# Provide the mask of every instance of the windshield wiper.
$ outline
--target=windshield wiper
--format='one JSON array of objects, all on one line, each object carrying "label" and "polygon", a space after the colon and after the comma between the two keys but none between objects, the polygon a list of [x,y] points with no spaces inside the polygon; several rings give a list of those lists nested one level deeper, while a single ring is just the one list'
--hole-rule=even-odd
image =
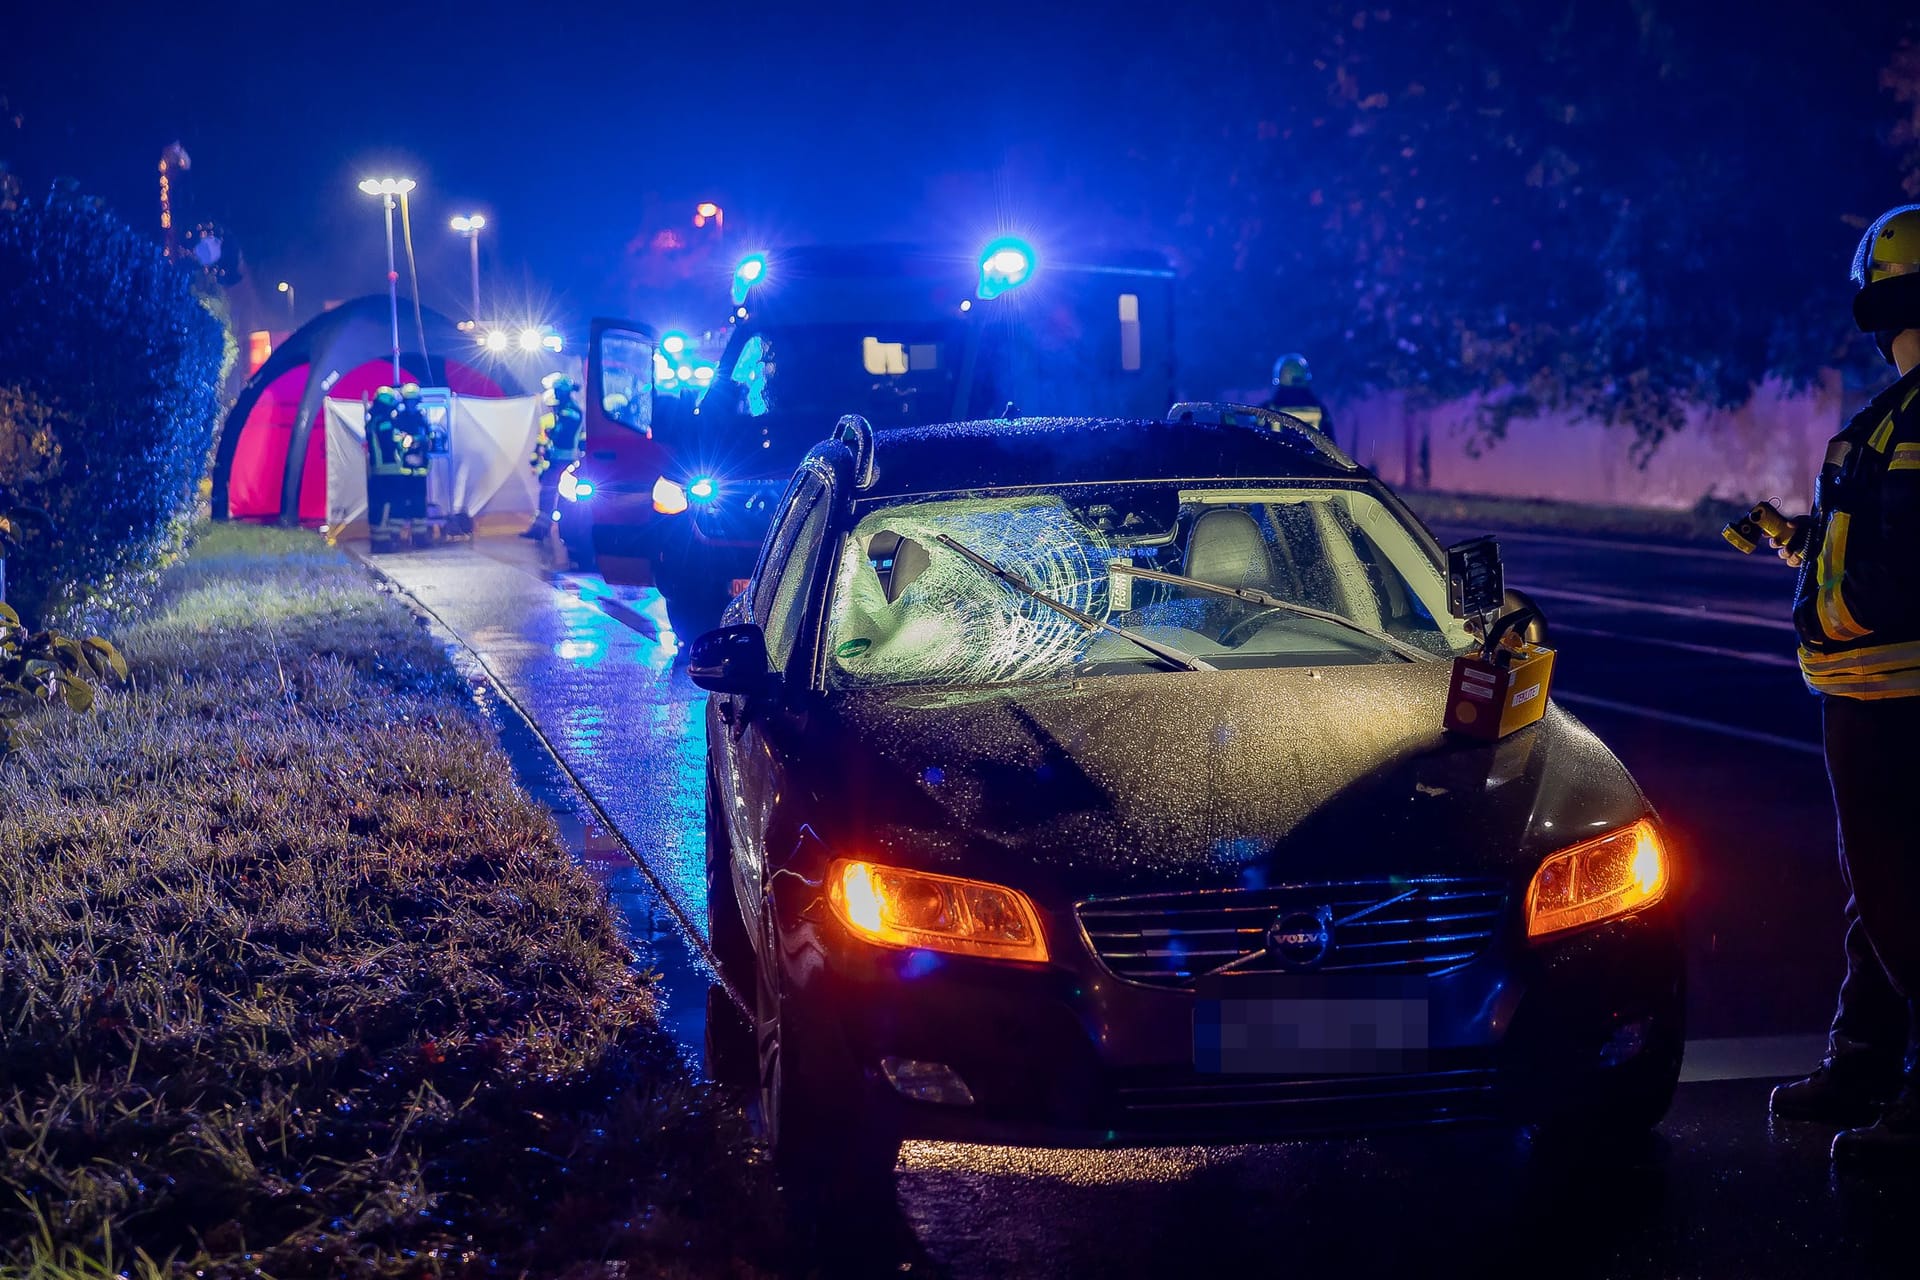
[{"label": "windshield wiper", "polygon": [[961,556],[984,573],[1012,587],[1015,591],[1052,609],[1090,630],[1101,630],[1117,635],[1172,666],[1192,672],[1217,670],[1211,664],[1172,646],[1156,641],[1113,623],[1096,618],[1041,592],[1029,584],[1019,575],[1003,568],[946,534],[938,534],[936,540]]},{"label": "windshield wiper", "polygon": [[1426,660],[1430,655],[1390,635],[1338,614],[1289,601],[1257,588],[1231,587],[1164,571],[1144,568],[1116,562],[1108,566],[1111,572],[1197,589],[1201,591],[1332,624],[1363,635],[1388,648],[1399,656],[1412,660]]}]

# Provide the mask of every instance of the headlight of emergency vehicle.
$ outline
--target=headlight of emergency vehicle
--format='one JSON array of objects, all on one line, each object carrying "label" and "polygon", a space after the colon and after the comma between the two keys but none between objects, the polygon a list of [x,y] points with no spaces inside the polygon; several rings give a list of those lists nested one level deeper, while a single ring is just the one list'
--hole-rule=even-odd
[{"label": "headlight of emergency vehicle", "polygon": [[582,501],[591,497],[597,489],[591,480],[577,476],[578,463],[569,465],[563,472],[558,482],[558,493],[561,498],[571,501]]},{"label": "headlight of emergency vehicle", "polygon": [[832,864],[828,877],[829,901],[837,917],[859,938],[884,946],[913,948],[1038,963],[1048,960],[1048,950],[1032,902],[1019,891],[979,881],[889,867],[841,858]]},{"label": "headlight of emergency vehicle", "polygon": [[1669,883],[1668,857],[1657,829],[1650,820],[1644,819],[1548,857],[1533,877],[1527,893],[1527,933],[1532,939],[1616,917],[1654,903],[1664,896]]},{"label": "headlight of emergency vehicle", "polygon": [[655,510],[661,514],[676,515],[686,511],[689,505],[685,487],[663,476],[657,479],[652,491],[652,501]]}]

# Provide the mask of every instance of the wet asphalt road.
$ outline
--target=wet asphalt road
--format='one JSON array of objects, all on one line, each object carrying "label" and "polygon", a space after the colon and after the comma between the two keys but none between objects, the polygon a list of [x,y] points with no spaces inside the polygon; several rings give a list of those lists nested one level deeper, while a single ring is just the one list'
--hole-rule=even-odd
[{"label": "wet asphalt road", "polygon": [[[902,1153],[899,1206],[910,1235],[886,1269],[913,1274],[1162,1276],[1226,1274],[1720,1276],[1909,1276],[1919,1182],[1836,1181],[1827,1168],[1824,1131],[1767,1125],[1763,1102],[1770,1081],[1811,1061],[1837,983],[1839,889],[1815,708],[1791,666],[1792,636],[1781,624],[1791,575],[1781,566],[1707,548],[1505,534],[1510,579],[1546,604],[1560,656],[1555,693],[1620,752],[1691,853],[1691,1031],[1686,1074],[1674,1110],[1651,1141],[1614,1159],[1545,1157],[1508,1133],[1466,1130],[1234,1149],[1060,1152],[913,1143]],[[673,1028],[697,1056],[708,974],[693,936],[702,931],[702,695],[673,663],[651,596],[547,571],[527,544],[486,538],[478,545],[381,558],[380,566],[477,652],[495,681],[548,738],[601,813],[579,802],[530,737],[507,743],[628,918],[642,959],[661,972]]]}]

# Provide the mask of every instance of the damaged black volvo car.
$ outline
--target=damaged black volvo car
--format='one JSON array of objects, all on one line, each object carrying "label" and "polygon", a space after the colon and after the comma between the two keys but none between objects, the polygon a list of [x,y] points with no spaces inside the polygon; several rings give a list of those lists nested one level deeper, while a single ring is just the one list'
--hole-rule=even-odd
[{"label": "damaged black volvo car", "polygon": [[1610,751],[1562,708],[1492,742],[1444,730],[1453,662],[1477,643],[1448,607],[1447,560],[1429,533],[1382,484],[1306,425],[1272,414],[1180,405],[1167,421],[1021,419],[878,431],[852,417],[809,455],[787,491],[749,586],[689,656],[708,701],[708,868],[712,943],[725,978],[752,1014],[732,1022],[720,1000],[710,1032],[716,1070],[756,1089],[776,1161],[823,1187],[888,1178],[903,1137],[1047,1144],[1231,1141],[1478,1118],[1595,1134],[1647,1129],[1670,1104],[1683,1046],[1683,960],[1671,846],[1644,796]]}]

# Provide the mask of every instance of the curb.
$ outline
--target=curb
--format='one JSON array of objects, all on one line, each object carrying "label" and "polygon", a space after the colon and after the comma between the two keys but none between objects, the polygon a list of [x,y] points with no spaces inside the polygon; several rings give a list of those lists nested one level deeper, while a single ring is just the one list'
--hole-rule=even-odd
[{"label": "curb", "polygon": [[680,904],[567,762],[524,705],[516,698],[485,657],[413,593],[356,550],[344,552],[399,597],[426,627],[459,655],[458,665],[467,666],[484,678],[501,706],[512,714],[545,753],[555,769],[648,882],[656,896],[729,999],[743,1015],[751,1016],[742,994],[725,979],[706,933]]}]

